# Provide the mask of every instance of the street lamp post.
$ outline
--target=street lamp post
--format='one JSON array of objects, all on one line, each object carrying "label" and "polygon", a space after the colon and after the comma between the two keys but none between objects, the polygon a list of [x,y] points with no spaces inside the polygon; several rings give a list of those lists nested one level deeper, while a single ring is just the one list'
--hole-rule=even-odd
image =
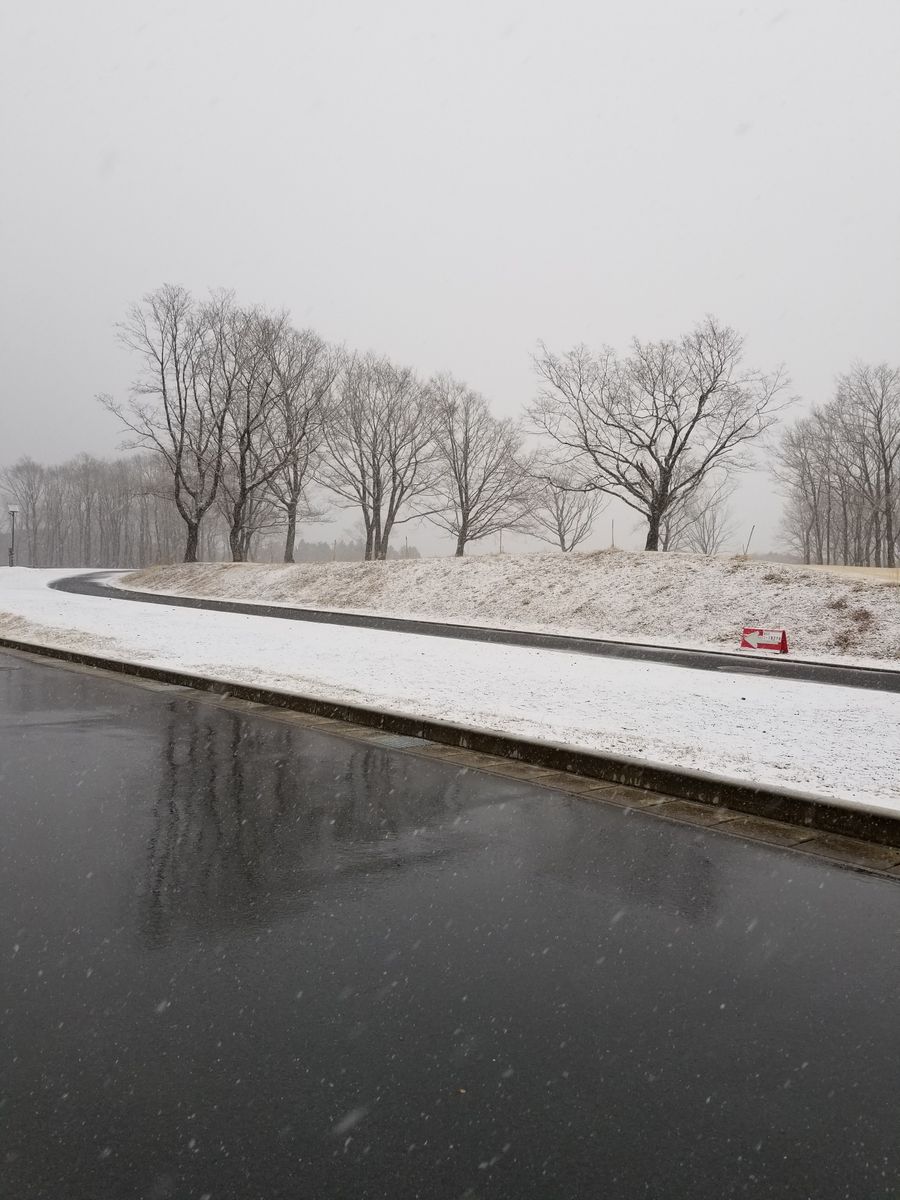
[{"label": "street lamp post", "polygon": [[11,544],[9,548],[9,567],[15,566],[16,517],[20,510],[20,506],[16,504],[9,504],[8,509],[11,521]]}]

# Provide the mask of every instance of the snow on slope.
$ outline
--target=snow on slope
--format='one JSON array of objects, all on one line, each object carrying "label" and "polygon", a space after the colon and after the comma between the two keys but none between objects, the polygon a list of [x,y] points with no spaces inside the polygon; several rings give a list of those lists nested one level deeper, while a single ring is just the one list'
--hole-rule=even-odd
[{"label": "snow on slope", "polygon": [[469,623],[581,633],[593,636],[736,650],[743,625],[786,627],[792,650],[805,657],[851,658],[855,661],[900,660],[900,587],[832,575],[802,567],[731,558],[605,551],[589,554],[548,554],[402,560],[387,563],[269,564],[186,564],[151,568],[123,577],[121,585],[164,593],[309,607],[352,610]]},{"label": "snow on slope", "polygon": [[52,646],[95,650],[103,655],[419,715],[711,771],[741,779],[798,788],[877,810],[900,811],[900,700],[894,694],[563,653],[222,613],[67,594],[47,588],[48,581],[71,571],[0,570],[0,634]]}]

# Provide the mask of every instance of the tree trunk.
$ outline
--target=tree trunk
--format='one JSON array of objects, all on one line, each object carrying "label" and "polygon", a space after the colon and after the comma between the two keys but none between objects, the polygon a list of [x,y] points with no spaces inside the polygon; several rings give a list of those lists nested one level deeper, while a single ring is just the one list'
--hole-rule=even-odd
[{"label": "tree trunk", "polygon": [[885,550],[886,566],[892,568],[896,566],[895,545],[895,540],[893,520],[893,513],[891,503],[891,497],[889,496],[887,505],[885,509]]},{"label": "tree trunk", "polygon": [[461,530],[458,535],[457,543],[455,552],[455,556],[460,557],[464,556],[465,552],[465,548],[468,540],[465,532]]},{"label": "tree trunk", "polygon": [[295,563],[295,551],[297,508],[297,503],[292,503],[287,508],[287,528],[283,561],[286,563]]},{"label": "tree trunk", "polygon": [[232,525],[229,530],[229,545],[233,562],[244,562],[243,540],[241,536],[241,531],[239,526]]},{"label": "tree trunk", "polygon": [[647,551],[658,551],[659,549],[661,518],[661,513],[652,510],[648,518],[648,530],[644,549]]},{"label": "tree trunk", "polygon": [[245,546],[246,540],[244,528],[247,517],[247,502],[245,494],[241,494],[232,504],[229,525],[229,546],[232,556],[232,562],[242,562],[246,560]]},{"label": "tree trunk", "polygon": [[184,562],[194,562],[198,561],[199,530],[199,521],[186,521],[187,531],[184,558]]},{"label": "tree trunk", "polygon": [[[92,530],[91,526],[92,518],[91,506],[88,502],[86,509],[85,524],[84,547],[84,564],[87,566],[91,565],[91,553],[92,549],[91,540],[91,534]],[[195,561],[195,559],[189,561]]]},{"label": "tree trunk", "polygon": [[389,542],[393,523],[392,520],[387,519],[383,522],[377,522],[374,532],[373,547],[373,558],[380,561],[386,560],[388,556],[389,546]]}]

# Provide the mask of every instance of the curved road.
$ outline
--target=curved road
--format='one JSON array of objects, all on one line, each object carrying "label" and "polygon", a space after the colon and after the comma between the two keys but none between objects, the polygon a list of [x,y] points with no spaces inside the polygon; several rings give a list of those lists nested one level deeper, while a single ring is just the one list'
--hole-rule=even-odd
[{"label": "curved road", "polygon": [[900,670],[845,666],[784,659],[751,658],[738,654],[526,631],[334,611],[127,591],[101,582],[113,572],[105,571],[59,579],[48,586],[69,593],[126,601],[205,609],[230,613],[354,627],[554,650],[564,652],[652,662],[693,669],[769,676],[777,678],[895,692],[900,692]]}]

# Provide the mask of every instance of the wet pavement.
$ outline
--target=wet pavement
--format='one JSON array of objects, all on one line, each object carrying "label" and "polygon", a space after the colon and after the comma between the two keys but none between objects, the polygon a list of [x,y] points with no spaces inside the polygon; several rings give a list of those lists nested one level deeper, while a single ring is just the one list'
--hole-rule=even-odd
[{"label": "wet pavement", "polygon": [[172,688],[143,686],[0,653],[0,1194],[22,1200],[253,1200],[567,1198],[877,1197],[900,1196],[900,1020],[900,890],[896,883],[779,850],[269,718]]}]

